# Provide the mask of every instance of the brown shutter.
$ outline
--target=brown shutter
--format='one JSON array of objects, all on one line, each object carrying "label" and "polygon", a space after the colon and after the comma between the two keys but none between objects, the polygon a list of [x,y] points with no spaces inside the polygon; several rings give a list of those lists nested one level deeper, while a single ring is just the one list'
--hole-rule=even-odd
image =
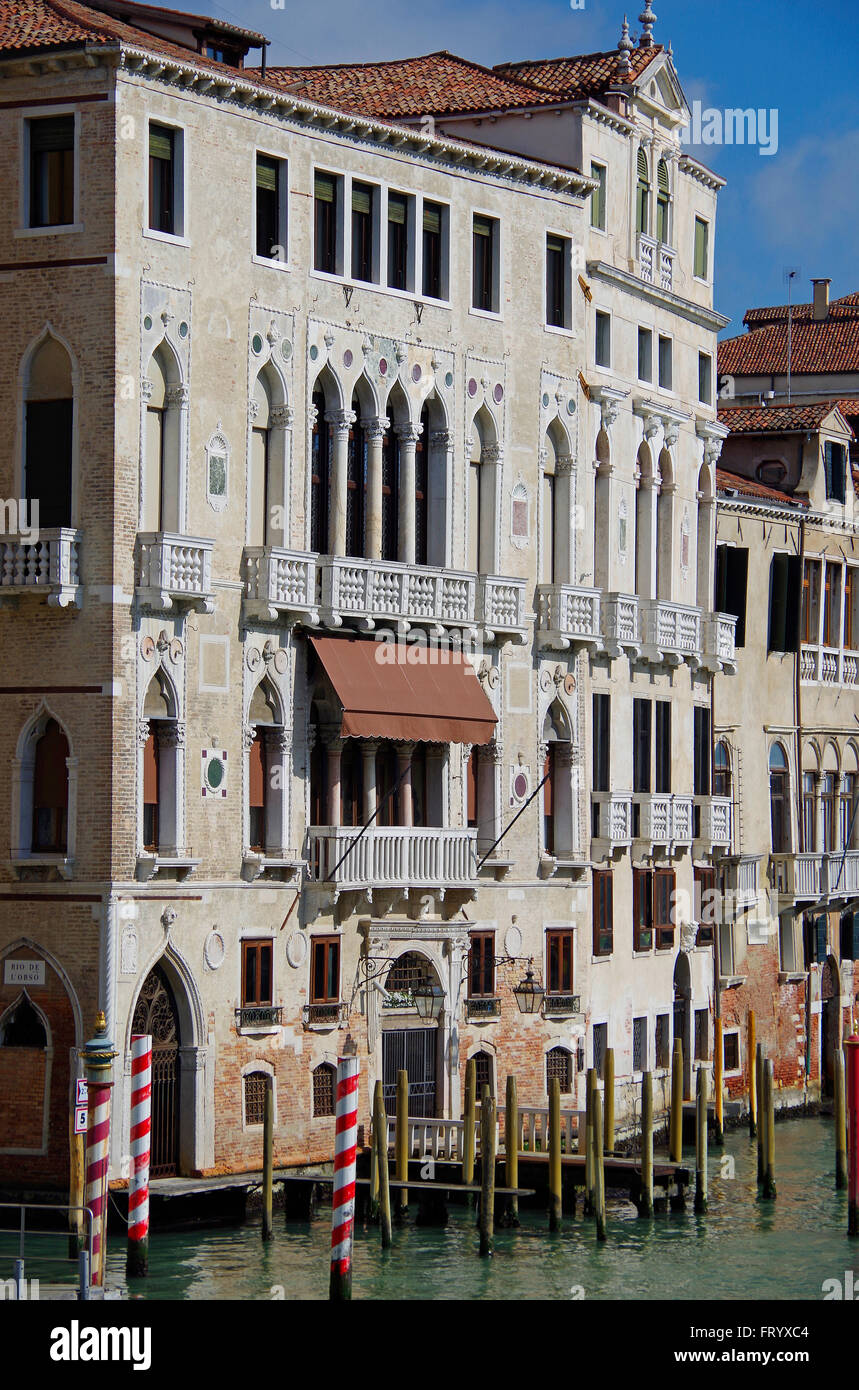
[{"label": "brown shutter", "polygon": [[158,753],[156,736],[154,730],[149,735],[144,750],[144,774],[143,778],[144,794],[143,799],[145,805],[157,805],[159,800],[158,791]]},{"label": "brown shutter", "polygon": [[249,807],[254,808],[261,808],[265,806],[265,778],[262,735],[257,731],[252,742],[249,754]]}]

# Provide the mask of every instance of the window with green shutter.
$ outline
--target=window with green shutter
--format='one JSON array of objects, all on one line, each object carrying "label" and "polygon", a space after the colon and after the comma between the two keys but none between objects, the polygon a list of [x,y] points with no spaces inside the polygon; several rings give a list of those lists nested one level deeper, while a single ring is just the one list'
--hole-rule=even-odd
[{"label": "window with green shutter", "polygon": [[286,229],[282,222],[281,194],[283,173],[282,161],[258,153],[256,164],[256,254],[267,259],[286,259]]},{"label": "window with green shutter", "polygon": [[598,182],[598,188],[594,190],[591,196],[591,226],[601,230],[606,230],[606,207],[607,169],[603,164],[591,163],[591,178]]},{"label": "window with green shutter", "polygon": [[664,160],[659,160],[657,175],[657,227],[656,232],[657,240],[662,243],[669,243],[669,237],[670,188],[667,165]]},{"label": "window with green shutter", "polygon": [[338,176],[317,172],[314,179],[314,269],[329,274],[338,274],[340,269],[338,262],[338,224],[342,199],[342,179]]},{"label": "window with green shutter", "polygon": [[374,209],[376,190],[372,186],[353,181],[351,194],[352,230],[352,278],[369,283],[374,279]]},{"label": "window with green shutter", "polygon": [[775,554],[771,563],[768,652],[796,652],[798,648],[801,589],[801,561],[797,555]]},{"label": "window with green shutter", "polygon": [[844,446],[832,441],[826,441],[824,445],[824,467],[826,498],[844,504],[846,497],[846,450]]},{"label": "window with green shutter", "polygon": [[387,282],[389,287],[400,290],[407,290],[408,268],[408,253],[409,199],[406,195],[393,192],[388,193],[387,221],[388,225]]},{"label": "window with green shutter", "polygon": [[694,249],[694,274],[696,278],[709,279],[709,224],[703,219],[696,217],[695,222]]},{"label": "window with green shutter", "polygon": [[29,141],[29,226],[34,227],[69,225],[74,222],[74,138],[75,116],[69,115],[60,117],[43,117],[28,121]]},{"label": "window with green shutter", "polygon": [[639,233],[647,233],[649,220],[649,204],[650,188],[648,164],[646,155],[643,149],[639,149],[637,163],[636,220],[636,228]]},{"label": "window with green shutter", "polygon": [[497,312],[496,291],[498,240],[498,222],[494,219],[476,213],[473,218],[473,292],[472,307],[487,312]]},{"label": "window with green shutter", "polygon": [[422,280],[424,296],[438,299],[445,298],[447,293],[444,282],[443,241],[445,230],[444,210],[441,205],[424,200],[423,206],[423,240],[422,244],[423,260]]}]

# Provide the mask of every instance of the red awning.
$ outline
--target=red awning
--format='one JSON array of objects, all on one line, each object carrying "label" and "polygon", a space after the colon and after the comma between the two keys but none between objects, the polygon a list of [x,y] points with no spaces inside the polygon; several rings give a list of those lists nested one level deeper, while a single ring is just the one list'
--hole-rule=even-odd
[{"label": "red awning", "polygon": [[458,653],[406,644],[355,638],[309,638],[343,706],[342,736],[442,743],[486,744],[493,739],[497,718],[471,664]]}]

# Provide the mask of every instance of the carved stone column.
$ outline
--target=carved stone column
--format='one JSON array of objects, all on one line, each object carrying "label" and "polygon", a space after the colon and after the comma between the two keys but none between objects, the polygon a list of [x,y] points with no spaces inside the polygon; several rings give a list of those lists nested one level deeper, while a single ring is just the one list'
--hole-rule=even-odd
[{"label": "carved stone column", "polygon": [[373,560],[381,559],[382,539],[382,513],[383,441],[390,422],[384,418],[361,420],[367,447],[367,483],[365,529],[366,551],[367,558]]},{"label": "carved stone column", "polygon": [[330,483],[329,526],[329,546],[332,554],[342,556],[346,553],[347,485],[349,432],[357,417],[352,410],[327,412],[325,418],[329,425],[332,443],[332,471]]},{"label": "carved stone column", "polygon": [[414,743],[406,743],[397,745],[396,753],[397,757],[397,777],[403,776],[399,786],[399,808],[400,812],[398,822],[402,827],[413,827],[412,757],[414,749]]},{"label": "carved stone column", "polygon": [[404,563],[414,565],[416,552],[415,465],[416,443],[422,431],[422,425],[409,422],[395,427],[400,443],[399,492],[398,502],[399,538],[399,560]]}]

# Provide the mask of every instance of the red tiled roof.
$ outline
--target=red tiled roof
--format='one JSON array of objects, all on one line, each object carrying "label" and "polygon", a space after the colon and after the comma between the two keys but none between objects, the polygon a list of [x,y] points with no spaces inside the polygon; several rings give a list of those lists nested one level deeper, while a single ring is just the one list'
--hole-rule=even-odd
[{"label": "red tiled roof", "polygon": [[630,52],[631,77],[621,77],[618,70],[619,53],[615,51],[541,60],[530,60],[498,64],[493,70],[507,77],[517,78],[551,92],[566,100],[580,100],[587,97],[599,97],[613,84],[619,81],[627,82],[640,76],[654,59],[665,51],[660,44],[647,48],[635,48]]},{"label": "red tiled roof", "polygon": [[799,405],[772,405],[767,407],[746,405],[720,406],[718,413],[720,423],[727,425],[732,433],[759,433],[778,434],[818,429],[826,418],[838,408],[838,401],[828,401],[816,403]]},{"label": "red tiled roof", "polygon": [[808,507],[808,499],[788,494],[717,467],[716,474],[717,492],[735,492],[743,496],[755,497],[778,502],[792,506]]},{"label": "red tiled roof", "polygon": [[[859,312],[849,317],[835,317],[823,322],[794,322],[792,327],[791,368],[793,374],[814,373],[859,372]],[[744,335],[721,341],[718,348],[719,374],[738,375],[786,374],[788,358],[788,327],[785,323],[754,329]]]},{"label": "red tiled roof", "polygon": [[[743,322],[751,328],[765,327],[778,322],[787,322],[790,311],[794,324],[801,322],[813,322],[813,303],[802,304],[769,306],[750,308],[744,316]],[[828,307],[830,319],[849,318],[859,318],[859,292],[855,292],[831,301]]]},{"label": "red tiled roof", "polygon": [[390,61],[305,67],[268,67],[266,75],[268,80],[295,95],[340,109],[383,118],[412,117],[432,114],[438,116],[455,112],[495,110],[546,104],[557,100],[555,94],[514,78],[509,78],[443,50],[418,57]]}]

